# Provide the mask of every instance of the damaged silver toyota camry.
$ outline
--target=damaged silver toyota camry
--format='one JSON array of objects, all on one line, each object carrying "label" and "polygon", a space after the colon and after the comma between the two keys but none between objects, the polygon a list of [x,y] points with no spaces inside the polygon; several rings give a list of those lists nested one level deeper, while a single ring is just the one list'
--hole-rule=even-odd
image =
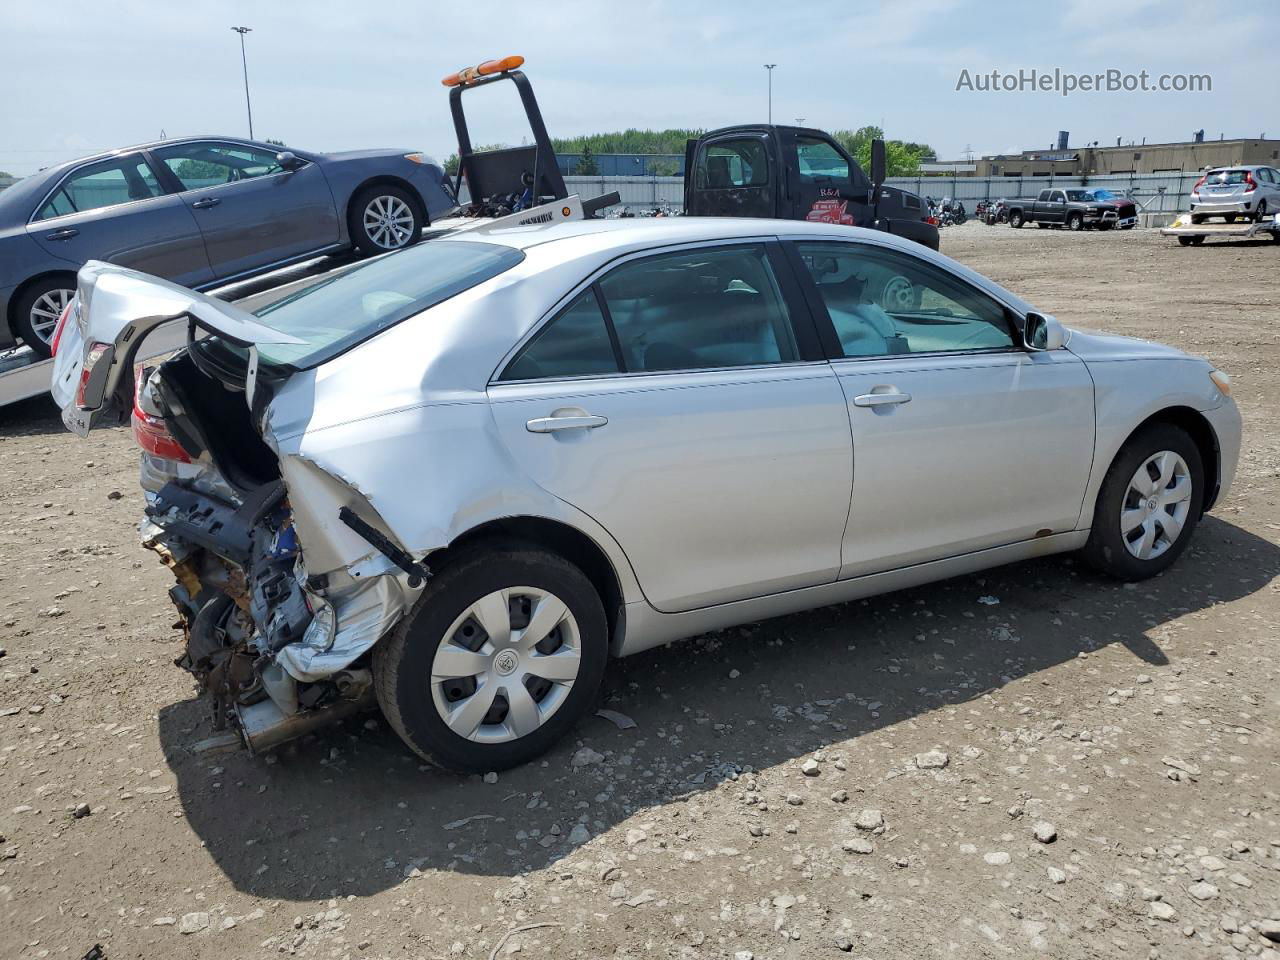
[{"label": "damaged silver toyota camry", "polygon": [[[524,762],[548,748],[595,703],[607,660],[708,630],[897,589],[1036,556],[1074,550],[1107,574],[1134,581],[1162,572],[1183,552],[1200,517],[1230,486],[1241,428],[1227,377],[1205,361],[1153,343],[1068,330],[997,285],[941,255],[883,233],[798,222],[681,219],[590,221],[471,231],[356,264],[253,313],[127,269],[90,262],[58,330],[54,394],[73,433],[128,416],[142,451],[143,543],[171,568],[186,644],[178,663],[199,678],[219,725],[235,724],[255,751],[376,703],[412,750],[454,769],[493,770]],[[160,364],[135,366],[138,344],[159,324],[188,323],[187,346]]]}]

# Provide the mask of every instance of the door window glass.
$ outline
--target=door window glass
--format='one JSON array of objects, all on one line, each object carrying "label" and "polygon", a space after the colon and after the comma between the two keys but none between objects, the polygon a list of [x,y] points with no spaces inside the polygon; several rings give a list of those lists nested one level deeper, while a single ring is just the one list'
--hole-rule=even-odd
[{"label": "door window glass", "polygon": [[729,367],[793,361],[798,355],[787,309],[762,245],[705,248],[655,256],[621,265],[603,278],[599,284],[615,329],[626,371],[650,371]]},{"label": "door window glass", "polygon": [[138,154],[123,158],[115,158],[85,167],[69,175],[41,208],[37,216],[38,220],[101,208],[158,196],[163,192],[145,161]]},{"label": "door window glass", "polygon": [[824,140],[810,137],[797,137],[797,152],[800,176],[807,181],[833,180],[848,180],[850,173],[848,163],[832,144]]},{"label": "door window glass", "polygon": [[517,356],[507,367],[501,380],[521,380],[615,374],[620,371],[604,316],[593,287],[586,290],[546,326]]},{"label": "door window glass", "polygon": [[738,139],[717,141],[706,146],[700,153],[696,168],[696,185],[700,188],[719,189],[762,186],[768,183],[768,161],[763,141],[757,138]]},{"label": "door window glass", "polygon": [[201,189],[282,172],[274,153],[245,146],[202,142],[163,147],[153,151],[154,156],[168,167],[181,183],[185,190]]},{"label": "door window glass", "polygon": [[879,356],[898,354],[1010,349],[1015,343],[1003,308],[998,303],[928,262],[890,250],[851,243],[828,242],[795,244],[823,300],[846,357]]}]

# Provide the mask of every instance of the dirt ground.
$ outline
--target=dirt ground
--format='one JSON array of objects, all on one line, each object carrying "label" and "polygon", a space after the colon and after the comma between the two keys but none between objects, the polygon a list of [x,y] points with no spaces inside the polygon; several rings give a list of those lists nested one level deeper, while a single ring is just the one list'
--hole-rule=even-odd
[{"label": "dirt ground", "polygon": [[488,958],[509,955],[650,958],[1232,957],[1277,951],[1261,931],[1280,937],[1280,667],[1280,243],[1179,246],[1151,231],[1075,234],[972,224],[944,231],[943,251],[988,274],[1067,323],[1163,340],[1207,357],[1231,374],[1245,420],[1245,444],[1234,490],[1201,525],[1190,550],[1168,574],[1132,589],[1098,578],[1065,556],[732,630],[613,664],[604,705],[635,720],[630,730],[593,717],[544,760],[487,782],[422,767],[379,718],[357,719],[269,758],[192,751],[211,731],[190,679],[170,664],[177,653],[166,571],[135,542],[142,501],[129,433],[113,428],[82,442],[63,431],[47,398],[0,410],[0,770],[0,958],[80,957],[97,942],[108,957]]}]

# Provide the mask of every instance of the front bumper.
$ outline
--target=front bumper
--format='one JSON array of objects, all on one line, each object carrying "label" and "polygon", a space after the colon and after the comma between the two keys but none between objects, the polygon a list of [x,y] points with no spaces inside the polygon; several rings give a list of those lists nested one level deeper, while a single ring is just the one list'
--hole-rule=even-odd
[{"label": "front bumper", "polygon": [[1206,502],[1206,510],[1223,501],[1228,494],[1235,477],[1242,440],[1242,419],[1235,401],[1228,397],[1217,407],[1201,412],[1210,424],[1217,440],[1219,461],[1218,468],[1218,489],[1211,492],[1212,502]]}]

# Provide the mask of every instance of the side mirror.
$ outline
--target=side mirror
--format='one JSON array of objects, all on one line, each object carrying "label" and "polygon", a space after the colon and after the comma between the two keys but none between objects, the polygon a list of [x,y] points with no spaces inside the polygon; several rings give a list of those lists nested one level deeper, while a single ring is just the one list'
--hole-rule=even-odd
[{"label": "side mirror", "polygon": [[283,151],[276,154],[276,162],[283,170],[292,171],[297,169],[304,165],[305,161],[299,158],[293,153],[289,151]]},{"label": "side mirror", "polygon": [[871,146],[870,163],[871,167],[870,176],[873,185],[877,190],[886,178],[886,163],[885,144],[883,140],[877,138],[872,140]]},{"label": "side mirror", "polygon": [[1055,317],[1030,311],[1024,319],[1024,341],[1027,349],[1034,351],[1049,351],[1063,348],[1066,343],[1066,330]]}]

